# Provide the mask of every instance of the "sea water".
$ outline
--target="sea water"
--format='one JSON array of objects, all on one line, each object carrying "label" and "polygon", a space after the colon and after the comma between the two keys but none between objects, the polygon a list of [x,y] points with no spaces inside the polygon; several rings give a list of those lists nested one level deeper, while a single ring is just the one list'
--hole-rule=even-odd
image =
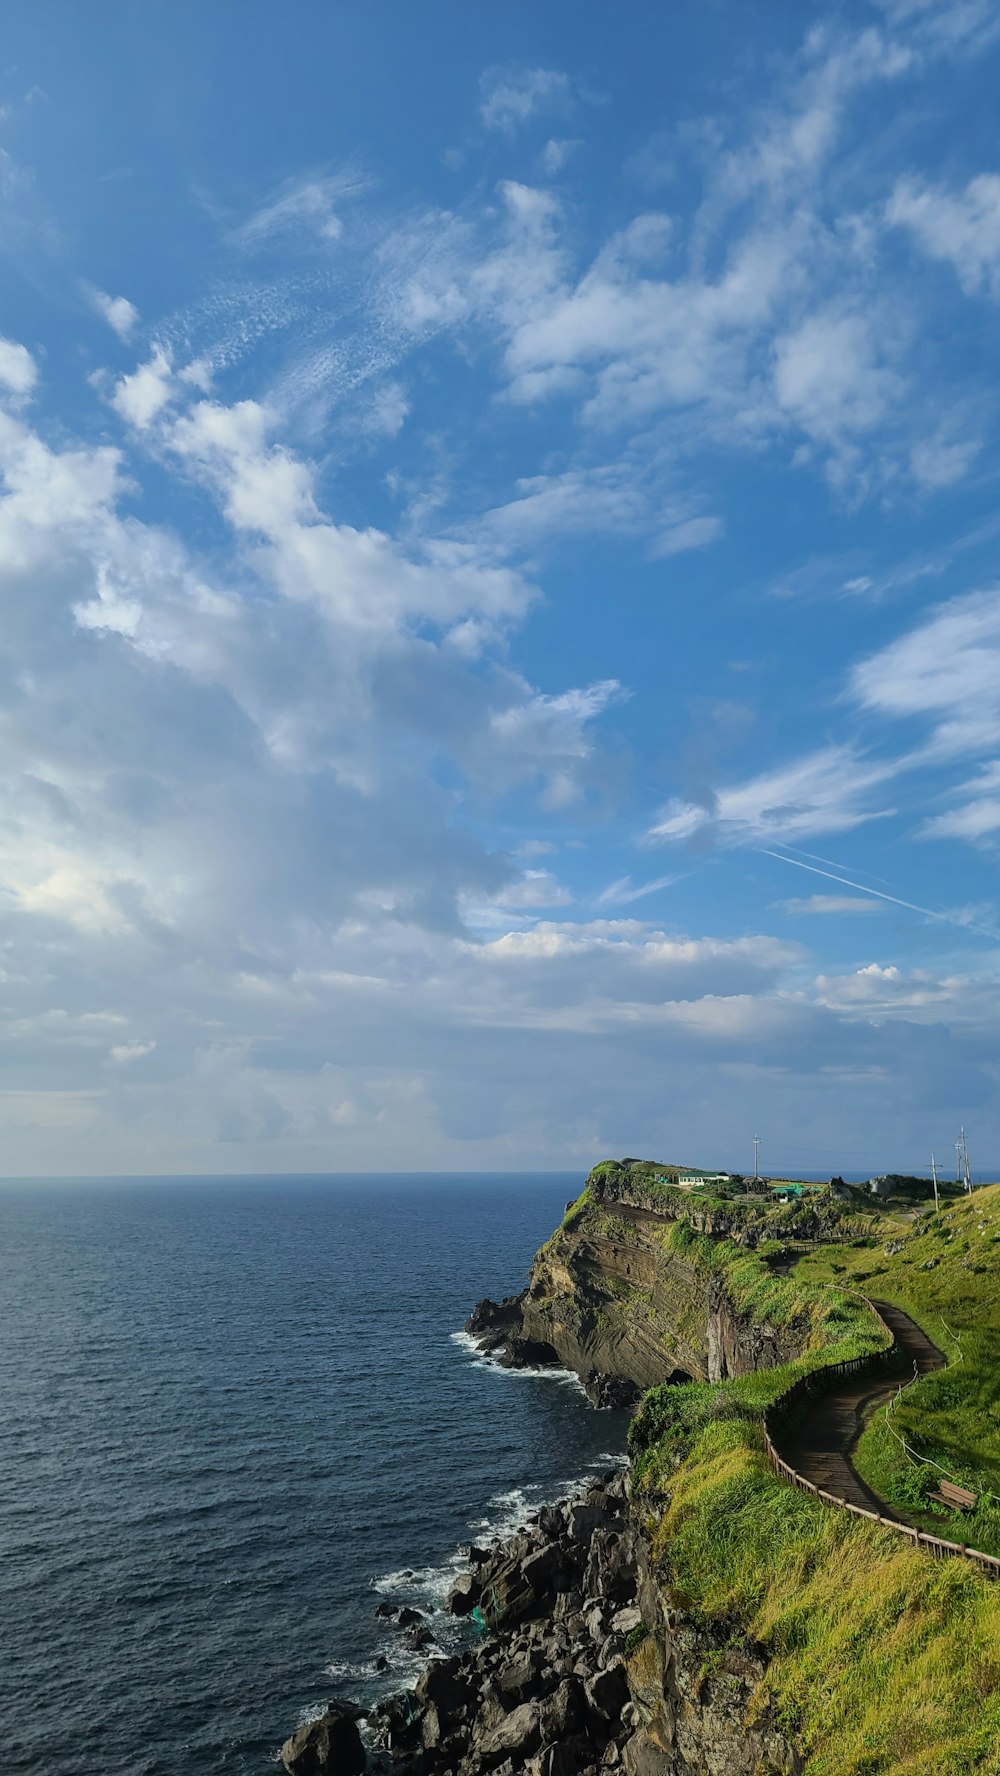
[{"label": "sea water", "polygon": [[[469,1540],[511,1531],[533,1507],[614,1464],[624,1447],[625,1415],[594,1412],[571,1375],[507,1372],[486,1363],[460,1329],[478,1297],[515,1292],[581,1179],[547,1176],[357,1177],[6,1184],[0,1190],[0,1704],[4,1769],[61,1776],[272,1775],[280,1740],[335,1696],[367,1701],[412,1679],[422,1660],[373,1611],[382,1598],[427,1609],[440,1604]],[[439,1618],[431,1623],[446,1643],[460,1630]]]}]

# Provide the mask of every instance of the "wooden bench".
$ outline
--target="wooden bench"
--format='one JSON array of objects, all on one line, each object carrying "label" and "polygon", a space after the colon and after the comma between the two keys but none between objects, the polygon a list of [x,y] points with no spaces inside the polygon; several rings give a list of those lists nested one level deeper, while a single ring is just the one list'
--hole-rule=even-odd
[{"label": "wooden bench", "polygon": [[979,1501],[976,1493],[958,1486],[943,1479],[935,1492],[930,1493],[929,1497],[953,1510],[964,1511],[974,1509]]}]

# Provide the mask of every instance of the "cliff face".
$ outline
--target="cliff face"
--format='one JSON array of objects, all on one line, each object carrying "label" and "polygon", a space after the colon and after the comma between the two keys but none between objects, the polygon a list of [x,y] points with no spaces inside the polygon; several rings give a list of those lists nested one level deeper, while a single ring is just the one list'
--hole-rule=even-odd
[{"label": "cliff face", "polygon": [[[775,1328],[740,1314],[730,1300],[723,1275],[706,1270],[673,1239],[677,1210],[627,1172],[592,1175],[584,1197],[536,1258],[526,1291],[502,1303],[481,1302],[466,1327],[502,1362],[515,1366],[556,1363],[578,1373],[597,1404],[627,1404],[649,1386],[669,1380],[716,1380],[784,1362],[800,1353],[806,1328]],[[737,1215],[693,1204],[683,1217],[699,1231],[732,1237],[733,1229],[746,1233]]]}]

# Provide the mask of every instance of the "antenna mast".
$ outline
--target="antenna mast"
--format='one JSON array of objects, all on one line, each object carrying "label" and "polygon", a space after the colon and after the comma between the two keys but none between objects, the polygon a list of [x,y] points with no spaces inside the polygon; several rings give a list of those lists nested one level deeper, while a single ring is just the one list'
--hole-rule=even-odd
[{"label": "antenna mast", "polygon": [[759,1159],[760,1137],[755,1134],[754,1139],[754,1182],[759,1181]]},{"label": "antenna mast", "polygon": [[935,1205],[935,1211],[938,1212],[939,1208],[939,1200],[938,1181],[935,1156],[932,1151],[931,1158],[931,1163]]},{"label": "antenna mast", "polygon": [[960,1132],[961,1138],[961,1148],[964,1190],[971,1193],[972,1187],[971,1177],[968,1153],[966,1132],[963,1125]]}]

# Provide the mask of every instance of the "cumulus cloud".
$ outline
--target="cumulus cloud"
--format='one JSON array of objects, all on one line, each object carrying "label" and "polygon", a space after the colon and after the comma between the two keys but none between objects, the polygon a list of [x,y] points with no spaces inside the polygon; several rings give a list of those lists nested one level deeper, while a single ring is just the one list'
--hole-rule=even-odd
[{"label": "cumulus cloud", "polygon": [[112,404],[121,416],[138,431],[146,431],[173,397],[174,382],[170,357],[162,347],[156,346],[150,359],[133,372],[123,375],[115,384],[111,397]]},{"label": "cumulus cloud", "polygon": [[0,338],[0,388],[4,388],[13,396],[25,397],[31,393],[37,380],[37,368],[31,355],[25,347],[18,342]]},{"label": "cumulus cloud", "polygon": [[123,342],[130,338],[139,320],[139,312],[125,296],[114,297],[95,287],[89,287],[89,294],[92,305]]}]

